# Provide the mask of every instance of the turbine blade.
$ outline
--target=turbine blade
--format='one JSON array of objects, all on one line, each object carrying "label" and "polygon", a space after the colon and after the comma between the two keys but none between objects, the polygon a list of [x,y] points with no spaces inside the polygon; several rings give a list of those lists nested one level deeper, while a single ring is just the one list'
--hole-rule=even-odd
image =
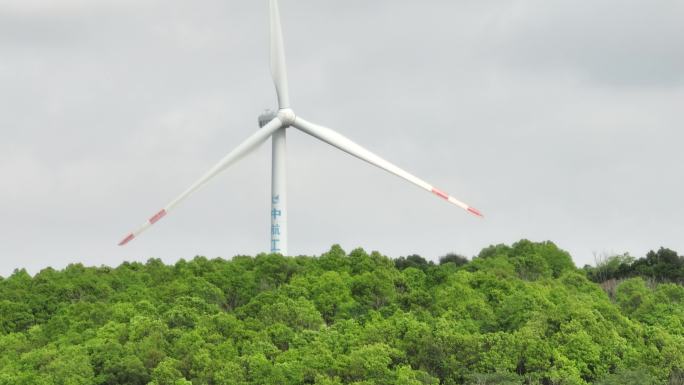
[{"label": "turbine blade", "polygon": [[272,134],[282,127],[282,123],[279,118],[275,118],[248,138],[216,164],[199,179],[179,196],[148,220],[136,230],[128,234],[119,244],[119,246],[125,245],[165,216],[182,201],[199,189],[218,174],[247,155],[268,139]]},{"label": "turbine blade", "polygon": [[345,152],[393,174],[418,186],[449,202],[458,206],[476,216],[483,217],[482,213],[476,209],[451,196],[421,179],[396,166],[333,130],[307,121],[297,116],[293,124],[294,127],[331,145]]},{"label": "turbine blade", "polygon": [[280,109],[285,109],[290,107],[289,100],[289,94],[284,47],[283,37],[279,11],[278,0],[270,0],[270,24],[271,34],[270,39],[271,71],[276,89]]}]

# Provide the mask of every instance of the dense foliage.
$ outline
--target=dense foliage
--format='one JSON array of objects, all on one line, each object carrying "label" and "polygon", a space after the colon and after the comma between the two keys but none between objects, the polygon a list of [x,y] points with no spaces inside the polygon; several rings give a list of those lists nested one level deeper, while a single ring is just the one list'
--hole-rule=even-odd
[{"label": "dense foliage", "polygon": [[643,258],[637,259],[628,254],[599,257],[595,266],[585,266],[584,269],[591,280],[599,283],[613,279],[617,280],[634,277],[642,277],[648,280],[659,282],[670,282],[684,284],[684,256],[679,256],[675,251],[665,248],[661,248],[657,251],[651,251]]},{"label": "dense foliage", "polygon": [[338,245],[319,257],[285,257],[269,254],[236,257],[229,261],[199,257],[167,266],[155,258],[143,263],[125,263],[116,268],[71,265],[60,272],[49,268],[32,277],[22,270],[0,281],[0,385],[63,385],[110,384],[152,385],[223,384],[413,385],[430,384],[655,384],[680,383],[684,366],[684,287],[673,284],[648,286],[642,278],[629,278],[618,285],[613,299],[575,267],[569,255],[550,242],[536,243],[523,240],[511,246],[500,245],[487,248],[471,261],[454,254],[433,265],[417,255],[395,260],[359,249],[346,254]]}]

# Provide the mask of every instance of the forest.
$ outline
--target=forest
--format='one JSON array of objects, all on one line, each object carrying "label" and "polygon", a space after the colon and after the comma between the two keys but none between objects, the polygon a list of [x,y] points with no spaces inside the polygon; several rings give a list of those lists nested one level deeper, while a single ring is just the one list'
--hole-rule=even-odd
[{"label": "forest", "polygon": [[179,385],[315,384],[320,385],[585,385],[667,385],[684,384],[684,257],[664,247],[637,259],[626,254],[602,258],[595,266],[576,267],[570,255],[551,242],[520,241],[510,245],[489,246],[471,259],[451,253],[432,263],[417,255],[394,259],[358,248],[348,253],[336,245],[323,255],[286,257],[276,254],[236,256],[229,260],[198,257],[168,265],[155,258],[144,263],[126,262],[117,267],[87,267],[75,263],[61,270],[46,268],[33,276],[20,269],[8,277],[0,277],[0,385],[88,385],[92,384]]}]

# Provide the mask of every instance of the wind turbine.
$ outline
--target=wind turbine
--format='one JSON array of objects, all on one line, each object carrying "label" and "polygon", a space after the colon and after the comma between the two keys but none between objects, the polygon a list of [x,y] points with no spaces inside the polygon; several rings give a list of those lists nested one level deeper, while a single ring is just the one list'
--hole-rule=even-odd
[{"label": "wind turbine", "polygon": [[267,113],[259,116],[260,129],[229,153],[179,196],[148,220],[140,227],[126,236],[118,245],[123,246],[138,236],[144,231],[164,217],[184,200],[203,186],[221,172],[244,157],[262,144],[270,137],[272,141],[271,242],[270,251],[287,255],[286,156],[286,128],[294,127],[349,154],[391,173],[477,216],[482,217],[481,213],[476,209],[451,196],[445,192],[389,162],[333,130],[310,122],[297,115],[291,108],[289,96],[283,38],[278,4],[278,0],[270,0],[270,67],[276,90],[279,109],[276,113]]}]

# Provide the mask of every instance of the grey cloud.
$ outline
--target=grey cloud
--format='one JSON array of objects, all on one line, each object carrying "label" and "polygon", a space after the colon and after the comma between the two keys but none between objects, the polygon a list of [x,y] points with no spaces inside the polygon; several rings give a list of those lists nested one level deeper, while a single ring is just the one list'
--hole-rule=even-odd
[{"label": "grey cloud", "polygon": [[[472,254],[490,243],[512,242],[520,238],[550,239],[572,252],[577,264],[590,263],[593,250],[641,253],[661,245],[683,250],[679,192],[682,188],[681,105],[684,93],[677,67],[681,61],[680,5],[675,2],[638,2],[496,1],[436,2],[394,1],[282,1],[292,99],[299,114],[336,129],[384,157],[485,211],[486,221],[476,221],[433,197],[303,134],[288,131],[291,252],[315,255],[337,241],[347,248],[362,246],[395,256],[416,253],[433,258],[450,251]],[[213,182],[128,248],[117,248],[119,238],[190,184],[196,177],[256,129],[256,115],[276,104],[268,68],[267,1],[63,1],[9,1],[2,4],[0,80],[0,276],[24,265],[34,272],[48,265],[59,267],[71,262],[116,265],[122,261],[160,257],[170,262],[202,253],[210,257],[262,252],[268,245],[269,147],[265,146]],[[638,52],[658,58],[660,77],[654,75]],[[649,19],[649,28],[629,20]]]},{"label": "grey cloud", "polygon": [[684,79],[684,52],[680,47],[684,46],[684,25],[680,22],[684,16],[684,5],[680,2],[667,0],[651,2],[636,0],[621,1],[611,0],[600,0],[595,2],[551,1],[518,2],[519,8],[503,21],[502,34],[513,26],[513,33],[502,39],[502,47],[512,62],[526,69],[548,68],[578,76],[589,82],[618,86],[661,86],[670,87],[681,84]]}]

